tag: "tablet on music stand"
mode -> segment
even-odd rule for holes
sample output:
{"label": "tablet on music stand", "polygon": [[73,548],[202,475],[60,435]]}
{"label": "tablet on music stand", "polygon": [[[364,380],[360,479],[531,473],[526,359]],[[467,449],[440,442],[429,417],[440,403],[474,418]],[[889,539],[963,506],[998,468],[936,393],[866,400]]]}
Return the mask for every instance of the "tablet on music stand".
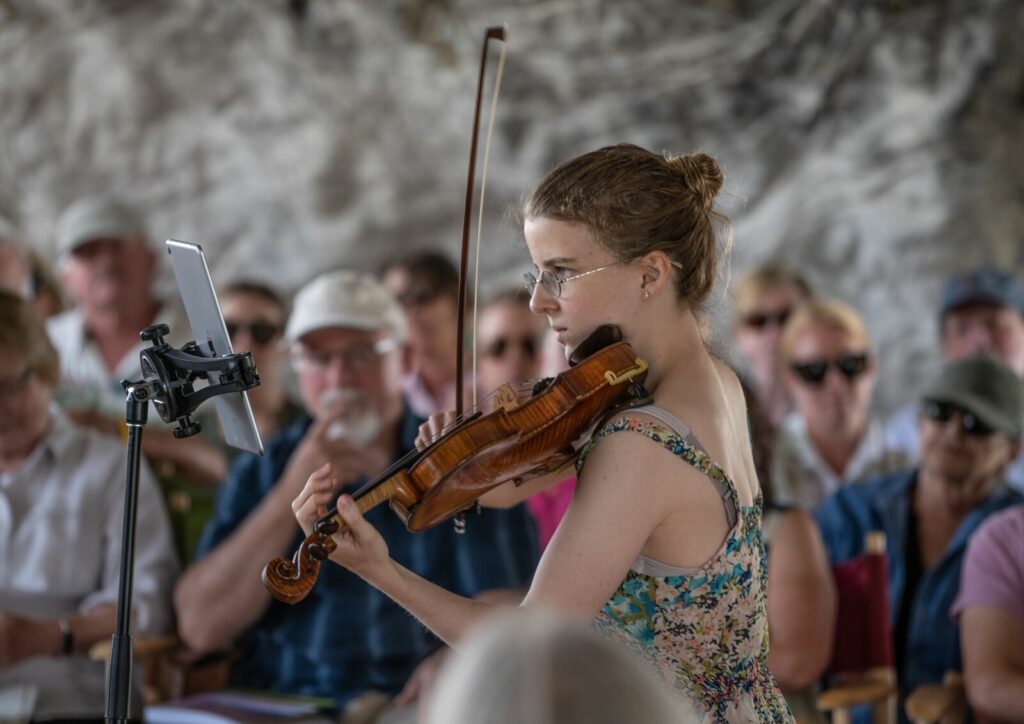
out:
{"label": "tablet on music stand", "polygon": [[[233,351],[202,248],[195,244],[167,239],[166,244],[183,303],[197,345],[203,357],[216,358],[232,355]],[[214,402],[225,441],[234,447],[262,455],[263,447],[245,391],[215,396]],[[220,376],[219,371],[208,372],[211,384],[218,384]]]}

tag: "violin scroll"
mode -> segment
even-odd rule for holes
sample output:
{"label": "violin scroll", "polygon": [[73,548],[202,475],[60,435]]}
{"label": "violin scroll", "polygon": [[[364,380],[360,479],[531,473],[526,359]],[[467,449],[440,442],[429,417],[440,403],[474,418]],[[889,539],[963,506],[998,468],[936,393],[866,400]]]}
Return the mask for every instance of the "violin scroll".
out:
{"label": "violin scroll", "polygon": [[283,557],[274,558],[264,567],[261,576],[264,585],[274,598],[284,603],[293,604],[297,603],[306,597],[318,578],[320,563],[328,558],[337,545],[332,536],[340,527],[335,517],[319,521],[312,532],[303,542],[291,560]]}

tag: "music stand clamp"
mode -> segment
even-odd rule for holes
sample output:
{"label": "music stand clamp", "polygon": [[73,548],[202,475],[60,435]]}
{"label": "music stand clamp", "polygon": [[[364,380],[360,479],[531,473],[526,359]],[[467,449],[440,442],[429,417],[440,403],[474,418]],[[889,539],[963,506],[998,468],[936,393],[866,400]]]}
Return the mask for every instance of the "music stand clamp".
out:
{"label": "music stand clamp", "polygon": [[[135,532],[142,431],[147,421],[149,402],[153,402],[161,418],[167,423],[177,423],[172,432],[177,439],[200,433],[201,425],[190,417],[204,401],[219,395],[245,391],[261,384],[250,352],[211,358],[202,356],[200,347],[193,340],[177,350],[163,340],[170,330],[164,323],[145,328],[139,336],[152,345],[139,353],[143,379],[138,381],[122,380],[126,392],[127,460],[125,502],[116,625],[109,662],[105,721],[119,723],[128,722],[132,658],[130,627],[131,596],[134,567]],[[217,382],[196,390],[193,383],[198,379],[209,379],[209,372],[219,373]]]}

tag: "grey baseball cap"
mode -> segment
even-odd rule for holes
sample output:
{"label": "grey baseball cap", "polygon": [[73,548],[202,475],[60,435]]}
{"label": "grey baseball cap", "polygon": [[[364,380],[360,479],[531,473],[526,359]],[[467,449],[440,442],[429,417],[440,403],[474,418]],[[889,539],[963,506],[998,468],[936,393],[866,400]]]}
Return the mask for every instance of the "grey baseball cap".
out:
{"label": "grey baseball cap", "polygon": [[923,396],[925,400],[954,404],[972,413],[988,426],[1016,439],[1024,435],[1024,382],[1007,366],[991,356],[977,356],[946,362],[938,376],[926,390]]}
{"label": "grey baseball cap", "polygon": [[141,218],[134,208],[121,200],[109,195],[98,195],[78,199],[63,212],[57,224],[57,253],[59,257],[67,257],[77,248],[93,240],[107,238],[146,238],[146,230]]}

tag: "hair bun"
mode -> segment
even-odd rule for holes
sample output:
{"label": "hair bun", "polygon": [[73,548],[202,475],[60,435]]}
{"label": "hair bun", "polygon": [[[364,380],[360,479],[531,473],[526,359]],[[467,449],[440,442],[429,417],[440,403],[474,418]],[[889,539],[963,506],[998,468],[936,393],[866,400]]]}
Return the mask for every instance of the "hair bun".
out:
{"label": "hair bun", "polygon": [[702,153],[694,153],[676,157],[671,160],[672,165],[679,171],[692,191],[698,195],[704,208],[710,211],[715,197],[722,187],[724,182],[724,175],[718,163],[709,155]]}

